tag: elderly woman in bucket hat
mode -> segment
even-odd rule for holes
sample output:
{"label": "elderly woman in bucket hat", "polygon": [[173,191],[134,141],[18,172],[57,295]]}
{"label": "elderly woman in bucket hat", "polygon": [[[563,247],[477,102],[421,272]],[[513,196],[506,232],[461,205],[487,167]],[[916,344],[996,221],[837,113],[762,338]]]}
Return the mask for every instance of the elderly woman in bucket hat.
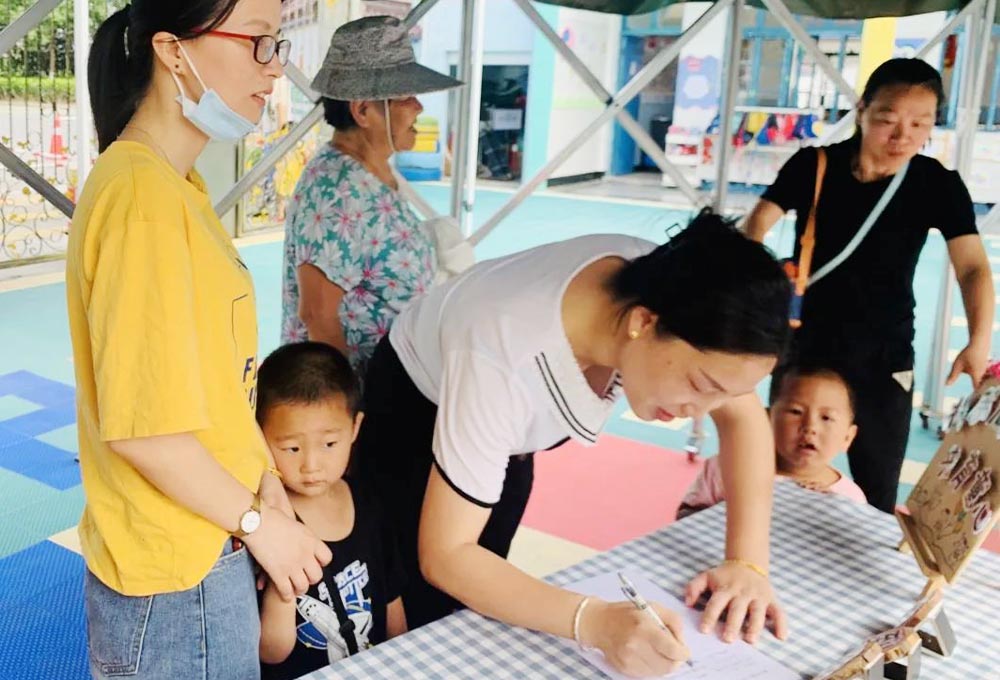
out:
{"label": "elderly woman in bucket hat", "polygon": [[323,145],[305,168],[294,195],[285,230],[282,344],[307,339],[326,342],[343,351],[359,374],[396,315],[411,298],[426,291],[434,282],[438,267],[437,240],[433,226],[422,223],[401,194],[389,161],[394,151],[412,149],[416,140],[415,120],[423,109],[415,95],[458,87],[462,83],[417,64],[405,25],[394,17],[376,16],[349,22],[335,31],[324,63],[311,86],[322,95],[326,121],[336,129],[331,142]]}

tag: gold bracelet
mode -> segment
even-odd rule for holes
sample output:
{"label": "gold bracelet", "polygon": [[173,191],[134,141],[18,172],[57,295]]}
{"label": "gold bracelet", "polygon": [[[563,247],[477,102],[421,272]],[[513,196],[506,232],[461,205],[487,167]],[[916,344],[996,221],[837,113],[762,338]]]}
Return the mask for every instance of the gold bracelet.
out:
{"label": "gold bracelet", "polygon": [[283,480],[283,476],[281,472],[275,467],[268,467],[266,472],[274,476],[279,480]]}
{"label": "gold bracelet", "polygon": [[756,564],[750,561],[739,559],[727,559],[723,561],[723,565],[732,564],[742,566],[751,570],[766,579],[769,579],[768,571]]}

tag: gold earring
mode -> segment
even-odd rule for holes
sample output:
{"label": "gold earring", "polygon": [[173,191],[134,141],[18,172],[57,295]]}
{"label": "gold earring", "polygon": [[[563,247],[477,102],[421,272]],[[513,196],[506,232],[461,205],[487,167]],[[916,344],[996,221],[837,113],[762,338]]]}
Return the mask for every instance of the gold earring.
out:
{"label": "gold earring", "polygon": [[630,339],[634,340],[639,338],[640,334],[641,333],[637,330],[630,330],[629,335]]}

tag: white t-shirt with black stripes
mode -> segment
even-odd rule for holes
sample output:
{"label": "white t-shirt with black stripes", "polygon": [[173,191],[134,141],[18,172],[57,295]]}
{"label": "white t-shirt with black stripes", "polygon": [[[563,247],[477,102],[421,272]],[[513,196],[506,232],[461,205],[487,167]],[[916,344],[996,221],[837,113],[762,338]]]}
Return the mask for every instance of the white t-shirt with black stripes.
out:
{"label": "white t-shirt with black stripes", "polygon": [[438,405],[433,450],[438,469],[455,490],[469,500],[488,508],[499,500],[510,456],[546,449],[569,437],[585,445],[594,445],[621,390],[616,379],[602,398],[590,387],[573,354],[561,321],[561,302],[568,284],[581,269],[604,257],[615,256],[630,260],[654,250],[655,243],[622,235],[592,235],[543,246],[509,256],[479,263],[461,276],[419,298],[399,315],[390,332],[390,341],[408,375],[426,398]]}

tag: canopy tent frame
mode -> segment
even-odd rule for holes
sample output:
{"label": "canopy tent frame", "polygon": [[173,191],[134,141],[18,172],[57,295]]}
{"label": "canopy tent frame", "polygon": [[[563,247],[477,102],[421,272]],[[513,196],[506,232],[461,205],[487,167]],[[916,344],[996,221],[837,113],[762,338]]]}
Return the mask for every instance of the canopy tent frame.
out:
{"label": "canopy tent frame", "polygon": [[[718,0],[669,46],[662,50],[613,95],[560,38],[528,0],[513,0],[573,70],[605,105],[605,109],[516,191],[469,239],[475,246],[480,243],[570,157],[582,141],[592,138],[608,121],[617,120],[624,130],[697,208],[707,203],[667,158],[665,152],[624,108],[646,85],[679,56],[682,47],[723,10],[730,9],[726,55],[723,73],[724,88],[719,117],[721,140],[728,140],[738,85],[739,45],[742,36],[741,11],[747,0]],[[925,426],[933,419],[940,421],[944,415],[947,346],[954,282],[950,264],[942,276],[930,362],[920,414]],[[820,143],[828,143],[844,137],[855,123],[858,94],[787,7],[784,0],[758,0],[778,21],[833,83],[837,92],[851,101],[853,110],[821,137]],[[966,48],[987,45],[996,11],[997,0],[971,0],[952,17],[943,28],[921,47],[916,56],[923,58],[962,23],[966,22]],[[976,69],[964,68],[960,90],[966,104],[965,113],[956,127],[962,140],[957,164],[962,175],[967,177],[971,163],[971,141],[978,126],[978,107],[971,104],[981,101],[987,64],[981,62]],[[718,211],[724,210],[728,187],[729,144],[722,143],[719,150],[714,191],[710,203]],[[462,201],[453,201],[453,215],[466,228],[473,222],[474,192],[466,192]],[[424,0],[413,9],[421,18],[438,0]],[[453,177],[453,187],[469,186],[469,178]],[[1000,206],[991,211],[988,221],[1000,222]],[[478,108],[465,108],[475,119],[478,128]],[[465,0],[465,11],[479,0]],[[464,164],[461,172],[470,173],[470,164]],[[973,30],[973,19],[979,19],[978,31]]]}
{"label": "canopy tent frame", "polygon": [[[685,31],[670,45],[660,51],[631,77],[628,82],[612,95],[602,86],[596,92],[599,97],[606,94],[604,110],[570,140],[533,176],[522,184],[509,200],[478,229],[468,239],[477,246],[508,216],[562,165],[579,147],[581,143],[590,139],[605,125],[621,113],[626,113],[624,129],[630,134],[641,131],[637,122],[631,124],[634,120],[623,108],[680,55],[683,48],[723,11],[733,6],[735,0],[720,0],[713,4]],[[652,141],[653,160],[673,177],[676,170],[667,159],[665,151],[646,134],[639,134],[634,137],[637,144],[646,151]],[[569,65],[580,75],[592,89],[601,82],[579,59],[569,59]],[[685,181],[678,185],[695,206],[700,205],[703,201],[689,183]],[[542,34],[552,43],[561,54],[565,54],[565,45],[554,32],[543,30]],[[536,12],[533,21],[542,19]]]}
{"label": "canopy tent frame", "polygon": [[[561,39],[553,28],[541,15],[530,0],[513,0],[567,63],[583,80],[598,98],[607,105],[615,98],[565,42]],[[616,112],[615,119],[661,170],[670,176],[680,190],[696,205],[702,200],[695,190],[675,165],[668,160],[663,149],[625,108]]]}
{"label": "canopy tent frame", "polygon": [[463,235],[468,236],[471,231],[472,210],[478,173],[480,111],[483,75],[485,11],[484,0],[465,0],[463,8],[463,27],[457,77],[466,84],[458,99],[459,107],[452,165],[452,196],[451,213],[458,221]]}
{"label": "canopy tent frame", "polygon": [[[941,42],[956,31],[956,30],[977,7],[977,3],[973,2],[965,6],[959,11],[931,38],[917,51],[914,58],[924,58]],[[846,132],[855,125],[857,109],[853,108],[833,125],[824,129],[818,140],[821,145],[827,144],[846,136]]]}
{"label": "canopy tent frame", "polygon": [[741,61],[742,29],[742,11],[744,7],[744,0],[736,0],[730,9],[728,21],[728,32],[725,46],[724,69],[724,85],[720,104],[719,127],[719,141],[716,164],[715,191],[713,206],[716,212],[724,212],[728,188],[729,161],[732,154],[732,145],[728,142],[732,137],[732,119],[738,97],[739,71]]}
{"label": "canopy tent frame", "polygon": [[[42,175],[18,157],[8,145],[0,142],[0,165],[8,169],[11,173],[37,192],[47,201],[66,216],[72,218],[74,203]],[[0,56],[5,55],[32,31],[49,17],[64,0],[38,0],[0,31]],[[74,25],[76,58],[75,65],[77,92],[86,91],[86,45],[90,35],[86,30],[89,20],[87,0],[66,0],[74,2]],[[78,152],[78,171],[81,183],[89,170],[90,109],[88,100],[78,97],[78,112],[81,130],[86,130],[81,138],[87,142],[87,147]]]}
{"label": "canopy tent frame", "polygon": [[[785,0],[717,0],[673,43],[657,55],[613,95],[558,36],[529,0],[513,0],[606,107],[598,117],[558,152],[469,238],[476,245],[560,167],[572,155],[578,144],[594,136],[607,123],[615,119],[664,173],[670,176],[695,207],[710,203],[720,211],[724,206],[728,184],[729,144],[721,144],[714,196],[710,201],[700,196],[667,157],[664,150],[623,107],[679,55],[682,48],[723,10],[730,9],[729,48],[724,66],[724,93],[720,114],[720,134],[727,140],[735,103],[739,61],[740,9],[746,4],[762,5],[771,12],[833,82],[840,94],[856,102],[856,93],[788,9]],[[478,161],[478,128],[483,56],[484,0],[463,0],[463,24],[461,74],[468,85],[459,96],[463,114],[457,122],[464,133],[457,138],[453,177],[452,214],[469,234],[474,214],[475,179]],[[86,91],[87,0],[37,0],[20,16],[0,32],[0,55],[6,53],[64,1],[73,1],[76,29],[77,112],[85,143],[89,138],[91,123]],[[292,65],[285,69],[291,81],[317,104],[214,206],[223,216],[319,122],[323,110],[318,96],[309,86],[309,78]],[[943,276],[937,314],[935,338],[922,415],[926,419],[943,416],[944,381],[953,279],[950,269]],[[967,177],[971,161],[972,139],[978,126],[978,107],[984,86],[986,64],[971,58],[965,62],[978,67],[963,69],[961,90],[964,107],[957,129],[960,138],[958,168]],[[987,46],[997,9],[997,0],[970,0],[917,54],[923,56],[965,21],[965,50]],[[0,163],[70,218],[75,206],[59,190],[19,158],[9,147],[0,144]],[[823,134],[821,143],[832,141],[849,130],[855,119],[853,111]],[[405,22],[414,27],[433,7],[438,0],[423,0],[412,9]],[[81,179],[89,169],[88,147],[78,150],[78,172]],[[983,225],[1000,224],[1000,205],[985,218]],[[424,201],[413,201],[427,217],[431,207]],[[401,187],[410,197],[417,194],[400,176]]]}
{"label": "canopy tent frame", "polygon": [[[956,130],[959,138],[956,167],[963,179],[968,179],[971,171],[974,138],[978,127],[979,112],[985,86],[987,64],[985,59],[974,59],[975,54],[984,54],[992,37],[992,17],[996,16],[997,0],[973,0],[954,19],[961,17],[965,24],[965,64],[978,63],[978,68],[963,68],[960,90],[962,105]],[[955,278],[950,260],[946,258],[942,275],[935,317],[935,326],[924,392],[919,414],[925,430],[935,421],[939,435],[943,435],[942,424],[946,415],[945,400],[945,383],[949,365],[948,349],[950,337]],[[974,25],[978,13],[981,25]],[[989,221],[988,217],[981,225],[985,227]]]}

